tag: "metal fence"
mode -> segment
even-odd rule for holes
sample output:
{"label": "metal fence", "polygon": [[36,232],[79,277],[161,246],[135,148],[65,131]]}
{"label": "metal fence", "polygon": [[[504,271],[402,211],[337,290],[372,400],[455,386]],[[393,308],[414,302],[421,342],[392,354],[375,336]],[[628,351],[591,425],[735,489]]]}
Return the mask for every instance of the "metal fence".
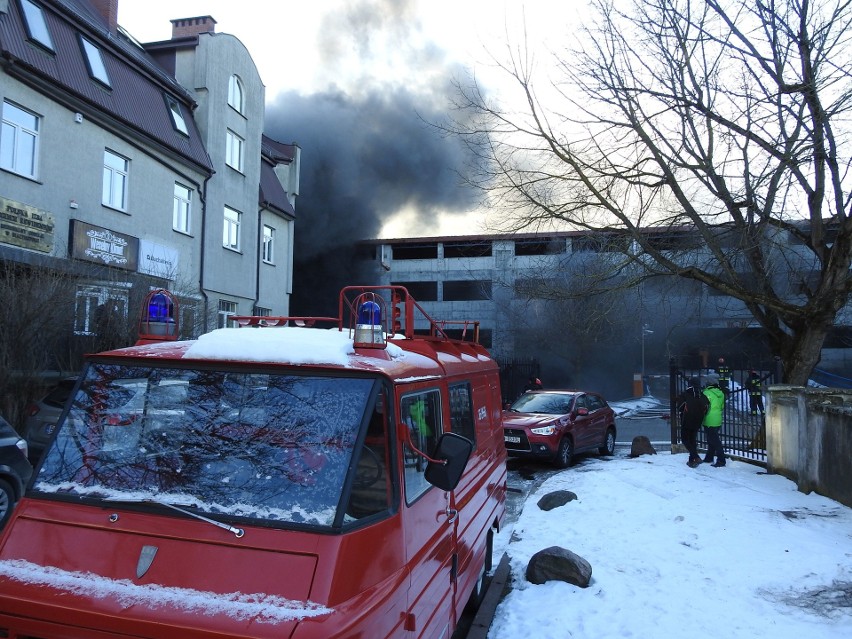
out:
{"label": "metal fence", "polygon": [[[746,383],[751,371],[738,371],[734,370],[725,394],[726,398],[720,435],[727,456],[766,464],[766,434],[765,415],[762,407],[753,405]],[[713,369],[685,369],[672,362],[670,369],[670,410],[672,446],[681,444],[676,398],[686,389],[688,379],[698,378],[703,386],[708,374]],[[763,380],[763,384],[772,384],[778,376],[778,370],[757,370],[758,374]],[[702,427],[698,436],[698,447],[701,452],[706,452],[707,448],[706,434]]]}
{"label": "metal fence", "polygon": [[524,358],[502,359],[498,358],[497,362],[500,368],[500,379],[503,404],[510,403],[523,393],[524,388],[530,378],[541,377],[540,364],[536,358]]}

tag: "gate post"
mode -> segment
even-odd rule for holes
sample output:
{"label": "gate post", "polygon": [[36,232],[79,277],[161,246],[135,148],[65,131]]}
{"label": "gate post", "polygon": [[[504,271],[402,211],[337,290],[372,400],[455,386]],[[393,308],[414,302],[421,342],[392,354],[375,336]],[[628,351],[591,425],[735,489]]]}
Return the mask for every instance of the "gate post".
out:
{"label": "gate post", "polygon": [[676,399],[679,394],[678,387],[678,376],[680,373],[676,360],[672,357],[669,362],[669,395],[670,401],[669,412],[670,416],[669,420],[670,424],[671,445],[673,450],[678,443],[678,417],[676,409]]}

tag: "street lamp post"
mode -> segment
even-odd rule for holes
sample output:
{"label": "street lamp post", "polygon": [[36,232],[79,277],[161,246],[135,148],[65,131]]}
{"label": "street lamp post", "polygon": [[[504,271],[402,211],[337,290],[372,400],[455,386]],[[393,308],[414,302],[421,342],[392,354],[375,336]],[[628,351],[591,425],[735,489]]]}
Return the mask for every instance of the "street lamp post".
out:
{"label": "street lamp post", "polygon": [[649,329],[647,324],[642,324],[641,341],[641,369],[640,369],[642,381],[643,389],[643,394],[646,387],[645,382],[645,335],[653,334],[653,330]]}

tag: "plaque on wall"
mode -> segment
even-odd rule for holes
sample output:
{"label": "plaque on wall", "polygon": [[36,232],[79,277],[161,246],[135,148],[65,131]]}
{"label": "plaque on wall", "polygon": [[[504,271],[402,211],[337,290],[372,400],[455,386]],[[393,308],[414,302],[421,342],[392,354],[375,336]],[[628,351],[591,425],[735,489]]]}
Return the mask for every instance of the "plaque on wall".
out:
{"label": "plaque on wall", "polygon": [[54,243],[55,221],[53,215],[38,208],[9,199],[0,197],[0,242],[19,247],[47,253],[53,252]]}
{"label": "plaque on wall", "polygon": [[83,222],[79,220],[71,219],[71,257],[136,272],[138,263],[139,239],[135,237]]}
{"label": "plaque on wall", "polygon": [[179,257],[179,251],[172,247],[143,239],[139,241],[139,262],[138,271],[161,278],[171,280],[175,280],[178,271]]}

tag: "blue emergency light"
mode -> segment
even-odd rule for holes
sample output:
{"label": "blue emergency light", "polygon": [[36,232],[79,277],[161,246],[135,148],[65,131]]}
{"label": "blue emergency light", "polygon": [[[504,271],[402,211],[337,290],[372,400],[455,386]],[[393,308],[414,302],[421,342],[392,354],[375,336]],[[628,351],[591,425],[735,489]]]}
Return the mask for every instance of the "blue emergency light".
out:
{"label": "blue emergency light", "polygon": [[361,325],[381,325],[382,321],[381,314],[381,308],[375,301],[367,301],[359,305],[357,323]]}
{"label": "blue emergency light", "polygon": [[149,292],[143,305],[139,325],[139,341],[151,341],[172,340],[177,339],[177,328],[176,313],[177,303],[174,297],[167,291],[163,289],[157,289]]}
{"label": "blue emergency light", "polygon": [[150,297],[148,301],[148,322],[174,322],[173,315],[173,310],[174,306],[172,300],[162,291],[156,291]]}
{"label": "blue emergency light", "polygon": [[384,330],[382,323],[382,306],[373,299],[368,299],[357,305],[356,328],[355,326],[354,342],[356,346],[365,347],[380,348],[386,345]]}

